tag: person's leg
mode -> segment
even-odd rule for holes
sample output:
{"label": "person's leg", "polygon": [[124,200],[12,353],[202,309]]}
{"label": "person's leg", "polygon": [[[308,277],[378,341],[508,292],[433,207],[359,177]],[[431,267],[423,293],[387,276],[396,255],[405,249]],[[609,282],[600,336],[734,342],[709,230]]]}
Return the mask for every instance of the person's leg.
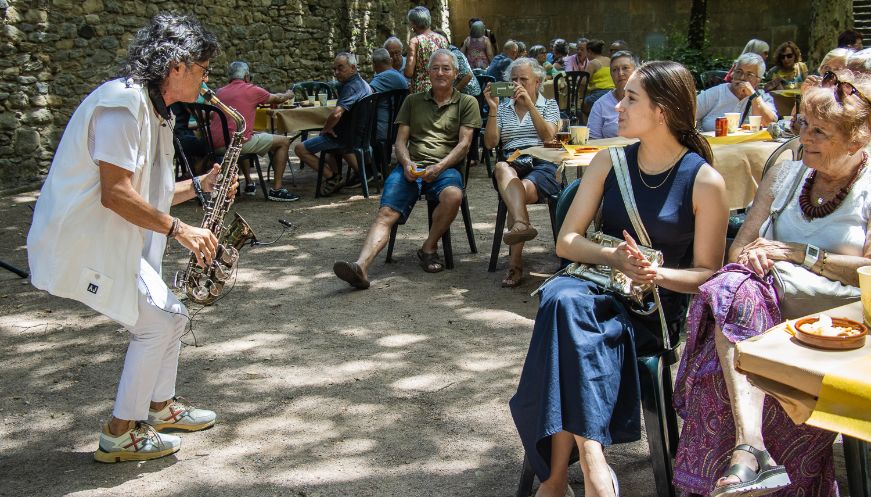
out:
{"label": "person's leg", "polygon": [[535,497],[564,497],[568,483],[567,478],[569,461],[575,441],[571,433],[565,431],[561,431],[551,436],[550,477],[541,483]]}
{"label": "person's leg", "polygon": [[458,212],[462,202],[463,196],[463,191],[461,187],[453,186],[449,186],[442,189],[438,196],[439,202],[433,213],[433,222],[427,238],[424,242],[421,248],[425,253],[433,253],[437,252],[438,242],[446,231],[449,229]]}
{"label": "person's leg", "polygon": [[[714,330],[715,344],[730,402],[734,420],[736,445],[747,444],[760,450],[766,450],[762,434],[764,392],[752,385],[744,374],[739,373],[735,368],[735,345],[728,340],[718,325]],[[748,452],[741,450],[732,452],[730,464],[744,464],[754,471],[758,469],[756,458]],[[736,475],[718,480],[716,486],[720,486],[740,482]]]}
{"label": "person's leg", "polygon": [[[317,154],[326,149],[334,148],[332,142],[328,140],[328,137],[320,136],[316,136],[305,141],[297,143],[294,147],[295,153],[302,163],[303,163],[317,172],[319,168],[319,157]],[[337,169],[337,165],[333,156],[327,153],[326,164],[323,174],[324,179],[328,179],[332,177]]]}
{"label": "person's leg", "polygon": [[368,270],[374,259],[386,245],[388,243],[392,227],[399,221],[401,213],[388,206],[382,206],[377,213],[374,221],[370,227],[360,253],[356,262],[362,270],[364,275],[368,278]]}
{"label": "person's leg", "polygon": [[526,205],[530,203],[535,203],[538,199],[538,195],[534,185],[530,182],[521,180],[514,169],[505,162],[498,162],[494,172],[498,189],[500,194],[515,222],[520,221],[528,225],[529,223],[529,217]]}
{"label": "person's leg", "polygon": [[615,496],[615,491],[614,484],[611,477],[611,471],[604,454],[602,444],[597,441],[574,435],[575,442],[579,451],[579,463],[584,476],[584,480],[585,496],[596,497],[611,497]]}
{"label": "person's leg", "polygon": [[274,172],[273,189],[277,190],[282,188],[283,180],[283,175],[287,165],[290,143],[289,137],[280,135],[272,135],[272,143],[271,147],[272,157],[272,165]]}

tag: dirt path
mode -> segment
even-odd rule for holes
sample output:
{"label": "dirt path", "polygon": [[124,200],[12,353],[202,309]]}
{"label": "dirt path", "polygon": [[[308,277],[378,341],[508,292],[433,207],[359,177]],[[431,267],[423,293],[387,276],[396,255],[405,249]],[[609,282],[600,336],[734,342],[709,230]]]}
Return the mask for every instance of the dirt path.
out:
{"label": "dirt path", "polygon": [[[474,168],[469,195],[479,253],[471,255],[459,218],[452,229],[456,269],[427,275],[416,264],[415,252],[425,236],[425,205],[420,205],[399,232],[394,264],[375,263],[371,290],[355,292],[332,274],[333,261],[355,258],[379,203],[347,192],[325,199],[313,199],[314,174],[297,172],[297,188],[304,200],[290,204],[266,203],[259,197],[235,204],[264,241],[280,234],[279,217],[291,220],[299,229],[274,245],[245,251],[235,287],[219,303],[196,314],[193,327],[200,347],[184,347],[180,363],[178,393],[219,413],[218,425],[209,431],[183,435],[183,448],[176,456],[150,462],[100,465],[92,461],[98,430],[110,412],[127,342],[121,327],[80,304],[48,296],[3,270],[0,276],[0,495],[146,496],[151,495],[266,496],[513,496],[523,454],[506,404],[516,386],[537,306],[529,294],[557,265],[545,206],[533,206],[532,219],[542,234],[526,248],[526,281],[517,289],[500,289],[507,249],[503,247],[498,273],[486,272],[495,218],[496,197],[483,167]],[[36,192],[0,198],[0,259],[26,267],[25,240]],[[655,495],[645,440],[608,449],[608,456],[622,482],[624,495],[646,497]],[[165,279],[182,267],[187,258],[179,245],[173,244],[164,261]],[[192,203],[174,210],[187,222],[198,222],[201,217]],[[573,469],[569,478],[579,496],[583,487],[578,469]]]}

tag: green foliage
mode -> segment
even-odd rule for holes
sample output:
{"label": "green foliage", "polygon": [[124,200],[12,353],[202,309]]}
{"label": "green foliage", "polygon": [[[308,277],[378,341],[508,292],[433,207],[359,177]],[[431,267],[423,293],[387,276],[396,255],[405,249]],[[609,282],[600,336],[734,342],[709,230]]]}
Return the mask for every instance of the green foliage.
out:
{"label": "green foliage", "polygon": [[684,65],[695,75],[697,80],[702,72],[713,70],[728,70],[734,61],[734,57],[723,57],[712,50],[710,44],[709,34],[712,30],[711,22],[706,23],[705,38],[702,49],[693,48],[688,45],[687,33],[688,23],[675,22],[667,26],[665,30],[666,42],[663,47],[648,47],[645,53],[645,60],[669,60],[678,62]]}

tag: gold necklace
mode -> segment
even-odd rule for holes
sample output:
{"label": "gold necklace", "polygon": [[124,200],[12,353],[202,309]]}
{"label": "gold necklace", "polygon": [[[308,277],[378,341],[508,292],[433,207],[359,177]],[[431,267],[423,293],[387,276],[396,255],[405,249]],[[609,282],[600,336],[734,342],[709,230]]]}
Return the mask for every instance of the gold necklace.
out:
{"label": "gold necklace", "polygon": [[[665,177],[661,183],[655,186],[650,186],[644,179],[644,175],[647,174],[643,172],[643,165],[641,161],[640,154],[640,147],[639,150],[638,156],[639,172],[639,176],[642,182],[647,188],[652,189],[656,189],[664,185],[668,180],[672,171],[673,171],[678,160],[683,154],[685,150],[685,147],[681,147],[676,156],[672,159],[668,168],[668,172]],[[661,172],[657,174],[662,174]]]}

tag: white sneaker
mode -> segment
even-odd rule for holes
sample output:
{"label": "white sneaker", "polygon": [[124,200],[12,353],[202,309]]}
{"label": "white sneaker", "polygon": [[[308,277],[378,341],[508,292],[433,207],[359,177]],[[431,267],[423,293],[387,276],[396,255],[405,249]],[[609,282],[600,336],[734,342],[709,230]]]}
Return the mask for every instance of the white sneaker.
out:
{"label": "white sneaker", "polygon": [[175,453],[180,449],[181,440],[178,436],[161,434],[148,424],[140,422],[131,422],[129,430],[118,436],[112,435],[106,423],[100,435],[98,450],[94,454],[94,459],[99,462],[106,463],[115,463],[125,461],[139,461],[155,459]]}
{"label": "white sneaker", "polygon": [[160,431],[166,429],[174,429],[188,431],[199,431],[210,427],[214,425],[216,420],[216,413],[209,410],[196,408],[180,397],[176,397],[168,402],[166,406],[160,411],[155,411],[149,410],[148,423],[153,426],[155,430]]}

